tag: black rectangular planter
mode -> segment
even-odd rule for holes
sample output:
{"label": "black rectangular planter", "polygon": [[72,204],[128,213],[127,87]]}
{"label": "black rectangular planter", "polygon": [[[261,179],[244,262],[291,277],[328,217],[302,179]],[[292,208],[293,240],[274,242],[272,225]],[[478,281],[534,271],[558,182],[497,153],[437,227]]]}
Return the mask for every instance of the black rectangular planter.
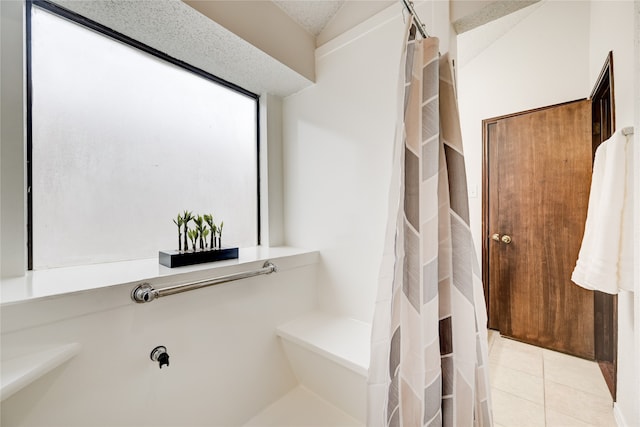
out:
{"label": "black rectangular planter", "polygon": [[231,259],[238,259],[238,248],[221,248],[223,249],[208,250],[192,252],[182,252],[175,250],[163,251],[159,251],[159,263],[167,267],[171,268],[216,261]]}

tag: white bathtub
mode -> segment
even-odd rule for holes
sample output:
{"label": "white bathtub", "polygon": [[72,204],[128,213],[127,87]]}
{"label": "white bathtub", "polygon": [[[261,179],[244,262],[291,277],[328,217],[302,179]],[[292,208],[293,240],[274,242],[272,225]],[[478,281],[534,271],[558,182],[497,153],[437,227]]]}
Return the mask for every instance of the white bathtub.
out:
{"label": "white bathtub", "polygon": [[[139,280],[91,289],[91,283],[83,290],[76,289],[61,293],[47,292],[43,283],[31,288],[26,278],[24,294],[7,301],[3,283],[1,315],[1,340],[2,378],[13,379],[1,408],[2,426],[128,427],[157,426],[241,426],[265,408],[300,385],[275,333],[277,327],[310,311],[315,307],[317,252],[281,249],[247,259],[225,262],[212,267],[174,269],[167,275],[144,278],[157,287],[258,268],[267,257],[278,265],[278,273],[246,279],[159,299],[143,305],[131,302],[130,293]],[[161,368],[148,357],[156,345],[166,345],[170,356],[170,366]],[[15,375],[22,376],[19,384],[14,383]]]}

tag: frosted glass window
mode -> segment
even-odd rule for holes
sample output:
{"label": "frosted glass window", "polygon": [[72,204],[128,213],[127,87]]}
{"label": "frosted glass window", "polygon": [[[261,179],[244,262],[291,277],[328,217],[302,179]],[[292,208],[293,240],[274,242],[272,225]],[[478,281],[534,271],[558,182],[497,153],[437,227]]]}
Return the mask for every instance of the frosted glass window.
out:
{"label": "frosted glass window", "polygon": [[224,220],[223,245],[244,247],[257,245],[258,203],[257,178],[257,100],[34,6],[32,12],[32,157],[33,269],[157,257],[159,249],[177,249],[177,228],[171,219],[185,209],[201,214],[212,213],[216,223]]}

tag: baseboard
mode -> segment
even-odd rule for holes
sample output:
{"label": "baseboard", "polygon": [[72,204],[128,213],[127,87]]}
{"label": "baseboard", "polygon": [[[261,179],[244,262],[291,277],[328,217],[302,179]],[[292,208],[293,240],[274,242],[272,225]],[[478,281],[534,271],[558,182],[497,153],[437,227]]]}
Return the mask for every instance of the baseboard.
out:
{"label": "baseboard", "polygon": [[613,412],[616,423],[618,427],[630,427],[630,425],[626,422],[617,402],[614,402]]}

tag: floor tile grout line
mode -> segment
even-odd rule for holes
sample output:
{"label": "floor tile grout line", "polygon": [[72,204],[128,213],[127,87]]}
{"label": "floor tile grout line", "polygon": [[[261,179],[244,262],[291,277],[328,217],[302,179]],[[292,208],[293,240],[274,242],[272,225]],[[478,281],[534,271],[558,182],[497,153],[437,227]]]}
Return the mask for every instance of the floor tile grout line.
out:
{"label": "floor tile grout line", "polygon": [[552,379],[547,380],[549,381],[557,385],[558,385],[570,388],[575,391],[583,393],[596,398],[600,400],[604,400],[608,402],[610,401],[613,402],[611,397],[594,393],[581,388],[574,387],[573,385],[568,384],[556,381]]}
{"label": "floor tile grout line", "polygon": [[603,426],[598,426],[586,421],[576,417],[573,415],[569,414],[559,411],[554,411],[566,418],[569,418],[577,422],[586,426],[593,427],[605,427]]}
{"label": "floor tile grout line", "polygon": [[[540,405],[539,403],[492,385],[492,389],[509,395],[520,400],[526,401],[537,406],[542,406],[544,420],[542,425],[547,426],[548,407],[547,403],[547,382],[569,388],[578,392],[584,393],[598,400],[609,402],[610,399],[595,393],[560,382],[555,381],[547,377],[548,374],[545,357],[545,349],[537,354],[540,357],[543,392],[543,405]],[[537,375],[501,363],[501,357],[488,363],[498,369],[508,369],[528,375],[537,377]],[[566,413],[561,410],[554,410],[554,412],[566,417],[587,425],[596,427],[587,421],[578,417],[571,413]],[[499,347],[499,341],[502,337],[499,333],[493,337],[489,353],[490,357],[495,349],[494,347]],[[520,351],[516,347],[508,350],[511,351]]]}
{"label": "floor tile grout line", "polygon": [[544,419],[544,423],[545,427],[547,426],[547,412],[546,391],[546,376],[545,363],[544,354],[545,353],[541,352],[540,357],[541,357],[542,371],[543,393],[543,397]]}
{"label": "floor tile grout line", "polygon": [[544,403],[537,402],[528,398],[518,395],[514,393],[495,386],[491,386],[492,389],[496,390],[509,395],[520,400],[524,400],[537,406],[544,407]]}
{"label": "floor tile grout line", "polygon": [[489,365],[494,365],[498,367],[503,368],[509,369],[514,371],[534,377],[538,378],[543,379],[542,375],[537,375],[525,370],[515,368],[510,366],[502,365],[498,363],[493,363],[493,362]]}

